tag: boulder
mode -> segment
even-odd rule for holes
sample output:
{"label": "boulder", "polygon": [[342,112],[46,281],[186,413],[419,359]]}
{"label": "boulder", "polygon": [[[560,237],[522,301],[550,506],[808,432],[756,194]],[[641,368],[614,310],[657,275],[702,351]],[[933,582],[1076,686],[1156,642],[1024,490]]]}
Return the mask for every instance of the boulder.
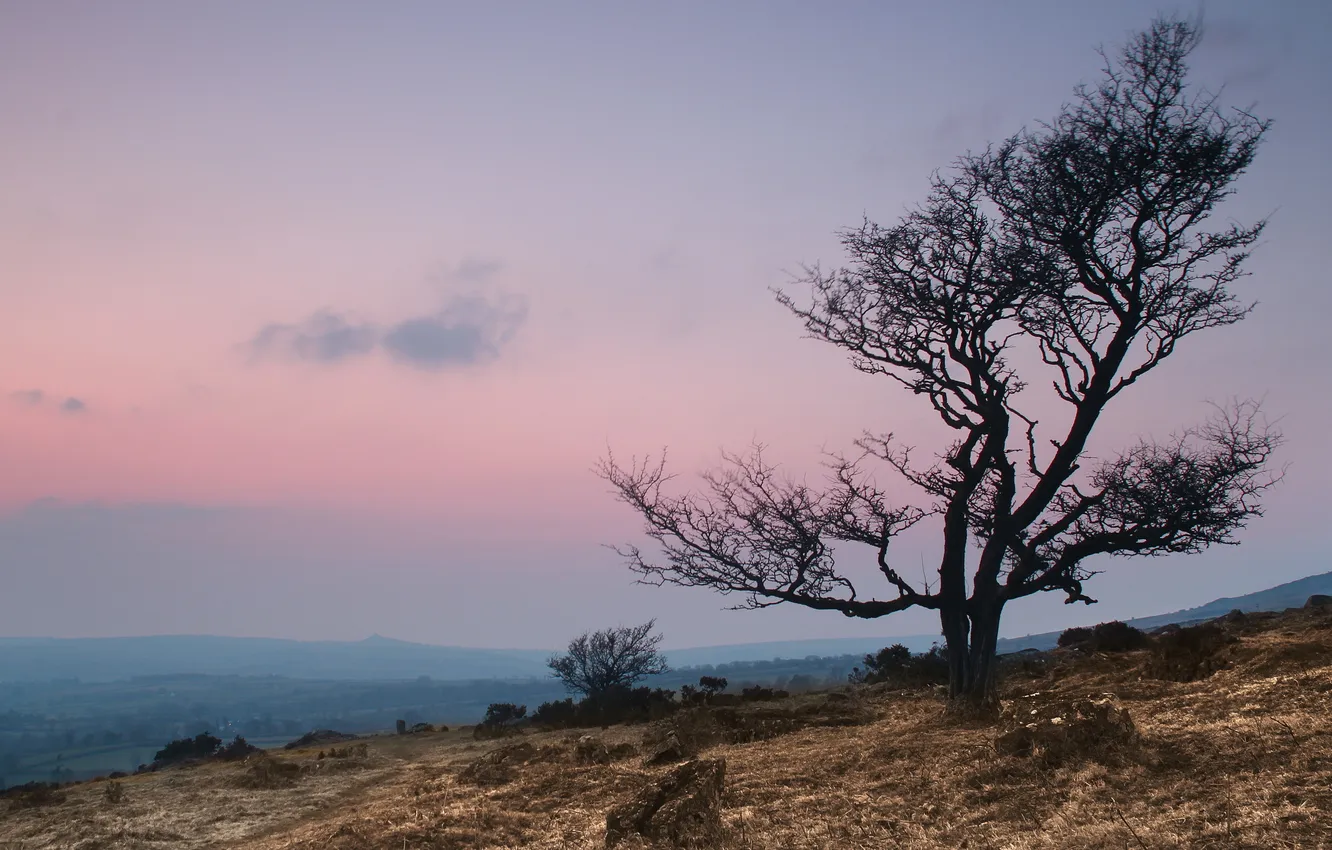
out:
{"label": "boulder", "polygon": [[610,754],[609,749],[601,739],[592,735],[583,735],[577,741],[574,748],[574,758],[576,762],[587,764],[604,764],[610,762]]}
{"label": "boulder", "polygon": [[1332,595],[1319,594],[1315,594],[1310,596],[1306,602],[1304,607],[1308,609],[1319,609],[1332,608]]}
{"label": "boulder", "polygon": [[680,761],[692,755],[690,749],[683,744],[676,730],[669,729],[656,741],[652,745],[645,760],[645,764],[651,766]]}
{"label": "boulder", "polygon": [[502,785],[512,780],[514,767],[532,760],[538,753],[531,743],[521,742],[498,748],[467,765],[458,775],[458,781],[478,785]]}
{"label": "boulder", "polygon": [[725,759],[695,759],[678,766],[661,778],[645,786],[629,800],[614,807],[608,812],[605,847],[612,848],[631,835],[639,835],[651,841],[667,842],[670,846],[685,848],[709,848],[719,846],[722,832],[720,808],[725,772]]}
{"label": "boulder", "polygon": [[1083,699],[1042,701],[1040,694],[1034,694],[1008,705],[1001,716],[1003,728],[994,741],[995,748],[1001,754],[1020,757],[1034,757],[1053,763],[1081,757],[1097,758],[1134,744],[1139,740],[1139,734],[1127,710],[1123,708],[1112,693]]}
{"label": "boulder", "polygon": [[583,735],[577,739],[573,752],[574,762],[584,764],[604,764],[633,755],[637,750],[632,744],[624,743],[613,745],[608,745],[599,737],[592,735]]}

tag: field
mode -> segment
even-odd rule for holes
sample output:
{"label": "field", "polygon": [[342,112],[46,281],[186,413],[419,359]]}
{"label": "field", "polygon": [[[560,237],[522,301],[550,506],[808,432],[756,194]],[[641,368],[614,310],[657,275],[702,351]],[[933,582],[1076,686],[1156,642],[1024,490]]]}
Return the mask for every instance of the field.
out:
{"label": "field", "polygon": [[[1196,682],[1153,679],[1150,652],[1088,653],[1060,650],[1025,671],[1013,670],[1004,684],[1005,697],[1040,704],[1112,693],[1132,717],[1140,738],[1055,759],[997,753],[994,724],[957,722],[943,715],[943,698],[930,691],[895,691],[879,685],[736,707],[721,734],[703,740],[702,756],[726,759],[720,837],[712,846],[728,848],[947,848],[1033,850],[1201,848],[1332,848],[1332,610],[1320,609],[1250,617],[1224,625],[1230,641],[1216,653],[1217,672]],[[577,731],[526,732],[527,757],[484,782],[467,781],[467,766],[516,740],[476,741],[468,731],[364,738],[365,754],[321,759],[317,749],[134,776],[117,781],[124,798],[114,802],[104,780],[68,787],[62,800],[27,806],[14,800],[0,822],[0,846],[31,848],[254,848],[258,850],[333,848],[600,848],[605,844],[607,810],[671,768],[644,766],[645,739],[661,734],[660,724],[589,730],[609,745],[630,744],[640,753],[599,765],[575,759]],[[706,710],[689,716],[701,728],[719,728]]]}

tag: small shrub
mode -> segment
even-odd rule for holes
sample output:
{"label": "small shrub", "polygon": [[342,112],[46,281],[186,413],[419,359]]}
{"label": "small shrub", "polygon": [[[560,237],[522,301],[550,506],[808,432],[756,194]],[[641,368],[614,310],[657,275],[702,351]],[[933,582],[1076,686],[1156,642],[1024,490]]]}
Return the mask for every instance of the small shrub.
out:
{"label": "small shrub", "polygon": [[530,717],[534,724],[550,728],[568,728],[576,726],[577,708],[572,698],[542,703]]}
{"label": "small shrub", "polygon": [[848,677],[853,684],[871,684],[884,682],[903,687],[921,687],[945,683],[949,680],[946,649],[935,645],[927,653],[914,654],[904,645],[894,644],[864,658],[865,669],[856,667]]}
{"label": "small shrub", "polygon": [[[327,751],[326,757],[332,759],[365,758],[368,756],[368,745],[364,743],[355,745],[351,745],[341,748],[334,747]],[[321,751],[319,756],[321,759],[325,757],[325,753]]]}
{"label": "small shrub", "polygon": [[1065,630],[1058,639],[1058,646],[1066,648],[1074,648],[1094,652],[1123,652],[1143,648],[1148,642],[1146,634],[1140,630],[1120,621],[1110,621],[1090,627],[1076,627]]}
{"label": "small shrub", "polygon": [[493,703],[488,706],[483,723],[490,726],[497,726],[512,725],[520,721],[526,716],[527,710],[525,705],[516,705],[512,703]]}
{"label": "small shrub", "polygon": [[170,764],[196,759],[204,759],[214,755],[222,744],[222,740],[204,731],[193,738],[186,738],[173,740],[155,754],[153,761],[154,766]]}
{"label": "small shrub", "polygon": [[742,700],[747,701],[769,701],[777,698],[777,693],[773,688],[756,685],[743,688],[741,695]]}
{"label": "small shrub", "polygon": [[265,754],[252,757],[248,760],[250,767],[236,782],[241,787],[255,789],[274,789],[288,787],[294,784],[303,772],[301,765],[272,757]]}
{"label": "small shrub", "polygon": [[1226,633],[1215,621],[1158,634],[1145,672],[1153,678],[1179,682],[1189,682],[1206,678],[1227,664],[1224,650],[1237,639]]}
{"label": "small shrub", "polygon": [[724,677],[705,676],[700,676],[699,683],[699,688],[709,696],[724,691],[728,685],[728,680]]}
{"label": "small shrub", "polygon": [[237,735],[232,741],[217,751],[216,757],[223,760],[240,760],[259,752],[260,748],[250,744],[241,736]]}
{"label": "small shrub", "polygon": [[0,792],[0,797],[11,799],[12,808],[38,808],[62,804],[65,800],[65,792],[61,790],[59,783],[34,781],[19,785],[10,787]]}
{"label": "small shrub", "polygon": [[106,804],[111,805],[118,805],[124,802],[125,796],[124,788],[120,782],[113,780],[106,783],[104,788],[103,797]]}
{"label": "small shrub", "polygon": [[1057,641],[1057,645],[1062,648],[1069,648],[1079,646],[1088,643],[1093,637],[1092,629],[1088,627],[1073,627],[1063,631],[1060,635]]}

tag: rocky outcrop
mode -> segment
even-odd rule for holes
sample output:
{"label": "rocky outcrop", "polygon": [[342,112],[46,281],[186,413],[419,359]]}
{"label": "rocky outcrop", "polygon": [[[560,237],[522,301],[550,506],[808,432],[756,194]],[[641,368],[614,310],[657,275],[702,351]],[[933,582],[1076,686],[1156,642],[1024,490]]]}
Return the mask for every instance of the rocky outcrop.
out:
{"label": "rocky outcrop", "polygon": [[1003,730],[995,738],[995,749],[1002,754],[1021,757],[1034,757],[1053,763],[1076,758],[1100,758],[1134,744],[1139,740],[1139,734],[1127,710],[1121,706],[1113,693],[1084,699],[1042,701],[1041,694],[1034,694],[1009,704],[1001,718]]}
{"label": "rocky outcrop", "polygon": [[633,834],[681,848],[707,848],[719,846],[722,832],[720,812],[725,773],[725,759],[718,758],[693,760],[680,765],[661,778],[645,786],[629,800],[614,807],[608,812],[605,846],[611,849]]}

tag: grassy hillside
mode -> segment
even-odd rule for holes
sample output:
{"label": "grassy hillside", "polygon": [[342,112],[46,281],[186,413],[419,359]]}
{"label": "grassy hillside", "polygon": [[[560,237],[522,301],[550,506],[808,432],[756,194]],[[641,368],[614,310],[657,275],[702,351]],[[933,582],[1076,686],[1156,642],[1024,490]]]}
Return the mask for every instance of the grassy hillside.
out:
{"label": "grassy hillside", "polygon": [[[1059,650],[1027,668],[1011,668],[1003,686],[1005,699],[1045,705],[1113,692],[1136,724],[1137,736],[1115,743],[1091,742],[1054,758],[1004,754],[996,748],[996,725],[949,720],[936,692],[869,686],[725,709],[708,709],[667,720],[679,729],[722,729],[722,734],[701,738],[703,757],[725,759],[720,844],[726,850],[773,848],[1006,848],[1012,850],[1327,848],[1332,842],[1332,612],[1323,608],[1226,622],[1200,681],[1162,680],[1153,649],[1110,655]],[[118,781],[124,798],[113,801],[104,781],[64,789],[64,799],[28,808],[16,799],[0,822],[0,838],[29,849],[250,848],[257,850],[476,848],[597,848],[604,847],[607,811],[671,769],[645,766],[641,755],[657,724],[591,730],[609,744],[628,744],[639,752],[604,764],[581,763],[574,755],[579,732],[527,732],[525,758],[483,781],[476,779],[479,760],[514,741],[476,741],[463,729],[435,735],[369,737],[365,757],[321,758],[315,750],[136,776]]]}
{"label": "grassy hillside", "polygon": [[[1234,610],[1249,612],[1274,612],[1302,606],[1312,595],[1332,595],[1332,572],[1307,577],[1270,588],[1236,597],[1223,597],[1197,607],[1158,615],[1127,620],[1129,624],[1143,630],[1150,630],[1169,624],[1185,624],[1220,617]],[[1048,632],[1015,638],[1008,638],[999,640],[999,651],[1003,653],[1029,649],[1049,650],[1055,647],[1060,632]]]}

